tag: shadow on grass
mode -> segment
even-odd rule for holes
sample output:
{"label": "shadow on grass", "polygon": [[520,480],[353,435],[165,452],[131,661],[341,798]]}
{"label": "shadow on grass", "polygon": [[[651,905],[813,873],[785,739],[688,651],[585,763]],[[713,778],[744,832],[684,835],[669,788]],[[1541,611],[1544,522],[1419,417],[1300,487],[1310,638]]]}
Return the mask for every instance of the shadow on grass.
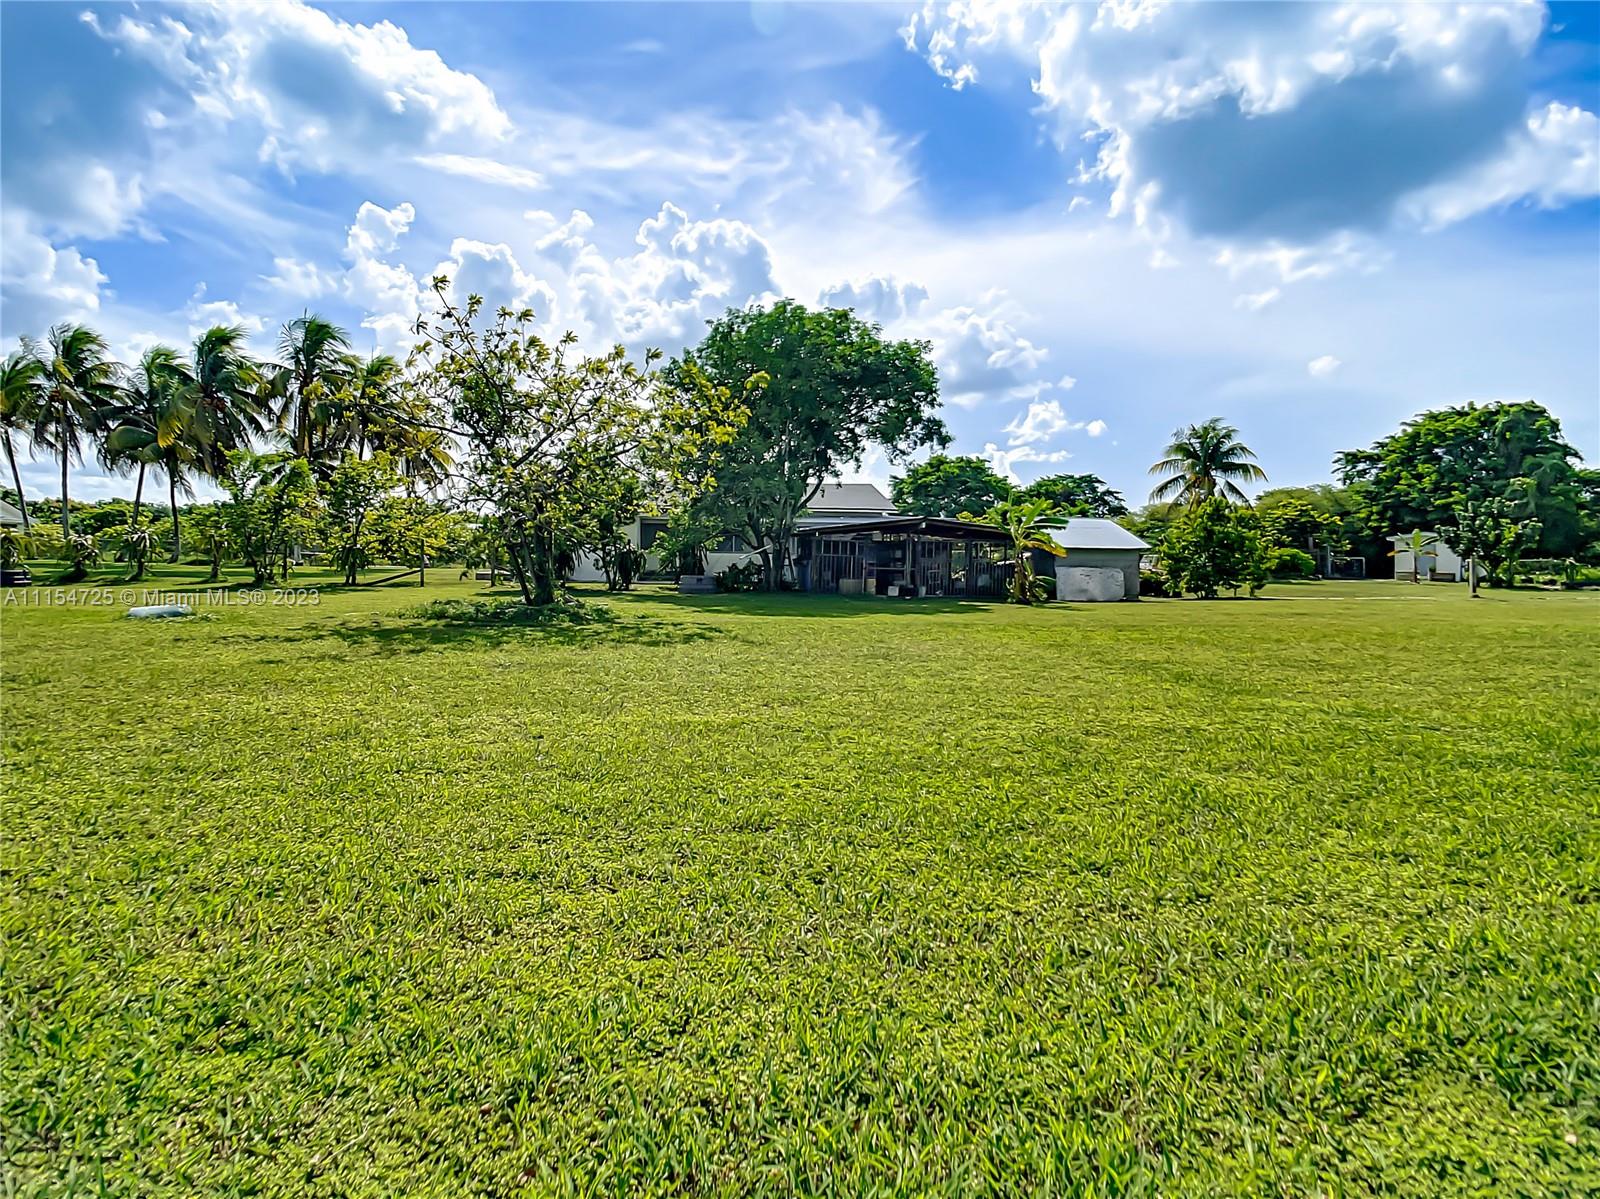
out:
{"label": "shadow on grass", "polygon": [[352,647],[362,647],[382,656],[438,650],[497,647],[520,644],[597,648],[608,646],[670,647],[730,637],[726,630],[702,624],[633,615],[586,624],[523,625],[413,619],[404,624],[389,622],[346,623],[305,629],[308,638],[335,638]]}
{"label": "shadow on grass", "polygon": [[768,617],[813,618],[978,614],[1004,605],[1001,600],[976,599],[923,598],[905,599],[872,596],[846,597],[836,595],[791,592],[775,594],[757,593],[680,594],[674,591],[639,590],[623,594],[683,611]]}

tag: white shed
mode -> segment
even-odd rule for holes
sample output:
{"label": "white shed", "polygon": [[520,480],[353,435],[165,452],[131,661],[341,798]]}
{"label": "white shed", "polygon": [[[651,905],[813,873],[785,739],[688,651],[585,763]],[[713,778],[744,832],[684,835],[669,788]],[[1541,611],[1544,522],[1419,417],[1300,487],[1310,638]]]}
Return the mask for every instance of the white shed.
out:
{"label": "white shed", "polygon": [[1056,595],[1058,600],[1074,602],[1099,602],[1139,598],[1139,564],[1142,555],[1150,548],[1148,544],[1111,519],[1073,517],[1063,526],[1051,529],[1048,535],[1066,554],[1055,559]]}

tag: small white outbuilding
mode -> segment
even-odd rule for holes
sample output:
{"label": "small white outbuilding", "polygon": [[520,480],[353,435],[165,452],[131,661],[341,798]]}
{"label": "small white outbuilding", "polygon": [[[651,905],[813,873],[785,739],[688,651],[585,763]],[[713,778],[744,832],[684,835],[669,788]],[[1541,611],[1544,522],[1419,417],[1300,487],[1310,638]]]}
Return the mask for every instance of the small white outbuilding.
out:
{"label": "small white outbuilding", "polygon": [[1056,599],[1069,602],[1105,602],[1139,598],[1139,560],[1150,548],[1148,544],[1111,519],[1073,517],[1062,526],[1049,530],[1050,537],[1066,554],[1055,559]]}

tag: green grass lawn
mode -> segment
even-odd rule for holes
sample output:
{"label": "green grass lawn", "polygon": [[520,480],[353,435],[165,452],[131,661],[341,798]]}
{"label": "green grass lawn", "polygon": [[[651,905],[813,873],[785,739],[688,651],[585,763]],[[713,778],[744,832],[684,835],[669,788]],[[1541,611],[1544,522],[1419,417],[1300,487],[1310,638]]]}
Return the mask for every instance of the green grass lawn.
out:
{"label": "green grass lawn", "polygon": [[450,571],[428,585],[323,591],[316,606],[226,605],[179,623],[128,622],[117,605],[0,608],[4,691],[4,1145],[8,1193],[323,1196],[766,1194],[1554,1195],[1595,1194],[1600,1174],[1600,597],[1385,583],[1275,586],[1263,600],[1042,607],[792,597],[679,597],[654,588],[608,599],[615,621],[553,629],[432,625],[402,615],[421,598],[477,594]]}

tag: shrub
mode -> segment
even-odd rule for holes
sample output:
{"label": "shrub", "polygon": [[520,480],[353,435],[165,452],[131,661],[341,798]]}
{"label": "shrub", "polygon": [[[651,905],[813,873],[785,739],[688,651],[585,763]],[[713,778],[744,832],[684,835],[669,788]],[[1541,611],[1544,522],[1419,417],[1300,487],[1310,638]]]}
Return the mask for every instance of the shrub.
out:
{"label": "shrub", "polygon": [[1315,560],[1310,554],[1298,549],[1279,546],[1266,551],[1266,566],[1269,573],[1275,577],[1284,578],[1308,578],[1314,576],[1316,569]]}
{"label": "shrub", "polygon": [[485,625],[529,625],[544,626],[561,624],[574,625],[608,622],[616,619],[610,609],[569,598],[545,605],[528,605],[517,599],[443,599],[431,601],[406,610],[405,614],[414,618],[454,624]]}
{"label": "shrub", "polygon": [[716,585],[721,592],[748,592],[760,589],[764,580],[764,572],[759,562],[751,561],[743,563],[734,563],[715,576]]}
{"label": "shrub", "polygon": [[1166,575],[1158,570],[1141,570],[1139,578],[1139,592],[1140,596],[1161,597],[1169,597],[1172,593]]}
{"label": "shrub", "polygon": [[62,545],[61,559],[66,568],[58,578],[57,583],[73,583],[81,581],[87,577],[89,567],[97,561],[98,553],[95,538],[87,534],[75,533],[63,538]]}

